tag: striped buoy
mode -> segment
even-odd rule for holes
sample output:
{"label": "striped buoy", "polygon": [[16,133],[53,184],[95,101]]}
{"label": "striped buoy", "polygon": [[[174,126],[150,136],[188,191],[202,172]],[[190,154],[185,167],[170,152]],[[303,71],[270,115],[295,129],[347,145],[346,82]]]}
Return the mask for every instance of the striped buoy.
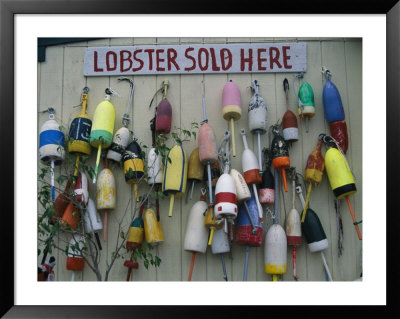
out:
{"label": "striped buoy", "polygon": [[133,184],[134,188],[135,198],[137,202],[139,202],[138,189],[138,184],[144,176],[144,164],[142,155],[142,151],[134,136],[133,139],[126,148],[123,155],[124,169],[125,180],[127,184]]}
{"label": "striped buoy", "polygon": [[40,130],[39,141],[39,154],[41,162],[46,165],[50,165],[51,183],[51,196],[53,202],[55,200],[54,179],[54,166],[58,166],[61,165],[65,157],[64,140],[65,140],[64,133],[61,131],[59,123],[55,119],[55,111],[52,107],[48,109],[49,115],[49,120],[43,123]]}

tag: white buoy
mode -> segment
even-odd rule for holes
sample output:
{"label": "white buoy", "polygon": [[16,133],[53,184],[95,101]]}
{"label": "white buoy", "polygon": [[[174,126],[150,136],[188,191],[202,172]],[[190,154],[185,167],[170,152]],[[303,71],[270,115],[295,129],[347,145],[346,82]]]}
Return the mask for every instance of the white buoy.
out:
{"label": "white buoy", "polygon": [[163,180],[163,176],[162,161],[161,154],[157,154],[155,148],[151,148],[148,153],[147,166],[148,184],[152,185],[153,184],[161,184]]}
{"label": "white buoy", "polygon": [[230,218],[236,218],[238,210],[237,207],[236,191],[236,187],[233,179],[229,173],[229,165],[226,165],[224,172],[219,178],[215,190],[215,213],[217,220],[225,217]]}
{"label": "white buoy", "polygon": [[91,198],[89,198],[86,212],[84,215],[84,224],[85,232],[89,234],[93,234],[94,233],[98,245],[100,250],[102,249],[98,234],[97,232],[103,229],[103,224],[100,216],[98,212],[97,211],[96,206],[94,202]]}
{"label": "white buoy", "polygon": [[85,206],[87,205],[89,200],[88,181],[87,175],[83,172],[80,172],[80,174],[77,179],[77,181],[74,187],[74,189],[75,199],[80,202]]}
{"label": "white buoy", "polygon": [[118,129],[114,135],[112,143],[107,153],[107,158],[116,162],[119,163],[121,162],[122,156],[130,140],[130,134],[129,129],[125,127],[120,127],[122,128]]}
{"label": "white buoy", "polygon": [[265,237],[265,246],[264,250],[265,262],[265,273],[273,275],[273,280],[276,281],[276,275],[282,274],[286,273],[287,263],[287,240],[285,232],[283,228],[278,224],[273,224],[269,229]]}

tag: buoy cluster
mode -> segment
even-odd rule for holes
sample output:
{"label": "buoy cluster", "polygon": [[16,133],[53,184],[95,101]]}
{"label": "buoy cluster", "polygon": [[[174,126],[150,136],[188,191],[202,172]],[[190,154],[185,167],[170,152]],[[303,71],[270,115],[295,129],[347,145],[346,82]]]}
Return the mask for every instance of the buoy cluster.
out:
{"label": "buoy cluster", "polygon": [[[326,119],[329,124],[332,137],[323,133],[318,137],[315,149],[308,157],[303,180],[309,184],[306,200],[302,199],[303,207],[298,211],[295,206],[295,191],[299,189],[292,176],[292,207],[285,221],[285,228],[280,225],[280,177],[284,191],[288,193],[287,171],[291,166],[289,151],[292,144],[300,139],[297,119],[289,104],[289,83],[286,78],[283,83],[287,109],[281,122],[268,127],[268,101],[261,96],[259,83],[256,79],[251,83],[253,92],[248,108],[248,130],[257,137],[257,156],[249,146],[245,129],[240,130],[244,148],[241,158],[241,170],[232,167],[230,156],[236,157],[235,124],[242,117],[242,97],[238,85],[230,80],[221,88],[222,106],[222,117],[229,122],[230,129],[223,140],[226,145],[226,152],[221,152],[222,147],[218,148],[216,136],[206,114],[205,91],[203,81],[201,85],[203,118],[200,124],[197,141],[198,145],[191,151],[189,159],[182,143],[175,142],[163,159],[156,145],[156,137],[168,135],[172,127],[173,107],[167,99],[168,80],[163,81],[161,89],[163,96],[155,111],[155,116],[151,122],[152,146],[146,154],[142,151],[141,142],[128,127],[134,85],[132,80],[126,78],[120,79],[130,81],[131,91],[127,113],[123,117],[123,126],[114,133],[115,109],[110,97],[117,93],[107,87],[105,98],[96,107],[92,122],[86,113],[87,87],[82,94],[82,111],[71,123],[68,142],[68,152],[76,155],[76,164],[64,190],[55,199],[54,192],[54,166],[62,163],[65,157],[64,135],[55,119],[53,110],[49,110],[50,118],[41,126],[39,155],[43,163],[51,166],[53,211],[52,221],[76,231],[81,220],[86,234],[95,236],[99,250],[102,246],[97,232],[103,231],[103,241],[107,241],[107,228],[108,212],[117,208],[116,183],[112,169],[119,163],[123,166],[125,183],[134,187],[134,199],[139,203],[143,198],[139,195],[138,186],[143,180],[158,193],[169,197],[170,203],[167,216],[172,217],[175,199],[184,195],[189,184],[186,200],[192,200],[196,184],[201,184],[201,197],[192,206],[188,213],[183,244],[183,249],[192,254],[188,280],[192,279],[196,254],[205,254],[209,245],[213,253],[221,256],[224,280],[228,280],[224,254],[232,254],[232,243],[245,246],[245,261],[243,279],[247,281],[250,247],[261,247],[264,240],[265,273],[272,275],[273,281],[278,281],[278,276],[286,273],[287,263],[287,244],[293,248],[293,278],[299,279],[296,272],[296,247],[301,246],[303,234],[311,252],[321,252],[325,268],[332,281],[322,250],[329,248],[329,242],[317,215],[310,207],[311,185],[321,184],[325,169],[334,195],[339,200],[346,197],[359,239],[361,235],[349,197],[356,192],[356,185],[345,156],[348,146],[347,130],[339,91],[330,80],[330,71],[325,71],[326,82],[323,91],[323,101]],[[143,240],[154,245],[165,241],[160,222],[159,196],[155,195],[156,203],[154,209],[151,199],[143,200],[127,231],[126,247],[131,253],[131,258],[123,263],[128,269],[127,281],[131,276],[131,270],[139,267],[133,257],[135,250],[141,248]],[[309,121],[316,113],[313,89],[304,79],[298,90],[298,115],[300,119],[307,118],[307,132]],[[87,244],[87,239],[75,234],[70,243],[66,268],[74,272],[83,270],[84,262],[80,248]],[[88,176],[79,166],[83,158],[91,155],[91,147],[97,148],[97,159],[92,179],[96,186],[96,199],[89,198]],[[268,134],[271,141],[270,145],[262,145],[261,136]],[[322,145],[326,146],[325,159],[321,153]],[[103,169],[98,173],[102,157]],[[98,212],[104,212],[103,222]],[[273,223],[268,226],[269,215]]]}

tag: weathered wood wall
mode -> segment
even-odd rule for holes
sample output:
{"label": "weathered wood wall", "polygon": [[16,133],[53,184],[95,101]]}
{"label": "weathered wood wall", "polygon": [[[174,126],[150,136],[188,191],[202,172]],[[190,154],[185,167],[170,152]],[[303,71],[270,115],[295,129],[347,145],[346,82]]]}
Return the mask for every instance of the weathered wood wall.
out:
{"label": "weathered wood wall", "polygon": [[[315,94],[316,114],[309,123],[309,133],[305,132],[304,123],[299,121],[300,140],[290,149],[291,162],[298,172],[303,173],[308,156],[315,146],[319,133],[329,133],[329,128],[324,118],[322,99],[322,90],[324,83],[321,66],[327,66],[333,73],[332,80],[340,91],[347,121],[349,137],[349,148],[347,156],[355,178],[358,191],[351,199],[358,221],[362,218],[362,39],[323,38],[111,38],[98,40],[47,47],[46,52],[46,61],[38,64],[38,110],[43,110],[50,106],[56,108],[56,119],[68,129],[71,121],[80,111],[79,107],[81,90],[85,86],[89,86],[88,114],[92,119],[96,105],[104,98],[104,88],[111,87],[121,95],[111,99],[116,111],[116,130],[121,126],[121,116],[126,110],[129,94],[129,85],[125,82],[119,83],[116,77],[83,77],[84,49],[89,46],[110,46],[144,44],[262,42],[307,41],[307,66],[306,79],[312,86]],[[163,80],[168,78],[170,85],[167,97],[173,107],[173,127],[190,128],[190,122],[202,120],[202,112],[200,82],[205,81],[207,115],[219,142],[229,124],[221,116],[221,95],[224,84],[230,79],[237,83],[241,91],[244,111],[240,120],[235,125],[237,157],[232,159],[232,167],[241,171],[241,153],[243,149],[240,133],[241,128],[248,130],[247,114],[246,109],[252,94],[249,88],[252,80],[258,79],[261,93],[267,102],[269,126],[281,119],[286,109],[282,83],[284,78],[288,78],[291,85],[289,99],[293,112],[297,108],[292,85],[293,74],[248,74],[175,75],[161,76],[156,75],[134,76],[135,90],[131,115],[135,135],[143,144],[151,145],[151,134],[149,123],[154,114],[154,107],[160,100],[160,93],[153,103],[152,110],[148,109],[149,102]],[[341,206],[344,232],[344,254],[338,259],[336,220],[333,195],[325,173],[322,183],[313,189],[310,201],[312,208],[317,212],[330,243],[325,253],[334,280],[350,281],[359,278],[361,271],[361,242],[357,238],[347,205],[343,199]],[[141,263],[139,270],[132,270],[131,281],[186,281],[190,265],[191,254],[183,250],[183,242],[189,210],[199,195],[200,185],[196,184],[194,199],[186,204],[184,198],[175,200],[173,218],[167,218],[168,199],[161,201],[161,221],[165,240],[158,248],[158,256],[163,260],[159,269],[151,267],[147,271]],[[108,242],[103,244],[101,267],[103,274],[115,246],[117,222],[121,220],[126,208],[133,214],[133,187],[125,183],[122,169],[114,166],[113,170],[117,183],[117,208],[109,213]],[[297,272],[301,281],[324,281],[325,277],[320,255],[309,252],[307,245],[303,244],[297,251]],[[209,248],[205,255],[197,255],[192,281],[223,281],[220,257],[212,254]],[[272,277],[264,272],[264,246],[257,248],[251,248],[248,273],[248,281],[269,281]],[[229,280],[242,281],[245,248],[234,244],[231,259],[226,256],[227,271]],[[66,257],[63,252],[57,252],[56,278],[60,281],[69,281],[71,274],[66,269]],[[280,224],[284,227],[285,217],[291,207],[291,183],[288,193],[280,192]],[[117,260],[108,280],[125,281],[127,268],[123,266],[123,260]],[[77,274],[76,280],[93,281],[96,277],[89,267],[85,267],[84,273]],[[292,251],[288,249],[288,271],[283,277],[283,281],[292,281]],[[197,145],[197,141],[183,144],[188,156]],[[47,113],[38,113],[38,131],[47,117]],[[256,139],[248,132],[249,145],[256,151]],[[263,146],[270,146],[269,135],[262,135]],[[90,182],[89,189],[91,198],[95,199],[95,186]],[[88,163],[94,166],[96,153],[94,149]],[[144,182],[139,188],[140,195],[148,191]],[[264,225],[264,235],[271,222],[269,218]],[[296,208],[301,211],[301,203],[296,196]],[[128,227],[128,219],[125,217],[123,226]],[[57,168],[56,176],[60,173],[62,168]],[[38,204],[39,215],[41,210]]]}

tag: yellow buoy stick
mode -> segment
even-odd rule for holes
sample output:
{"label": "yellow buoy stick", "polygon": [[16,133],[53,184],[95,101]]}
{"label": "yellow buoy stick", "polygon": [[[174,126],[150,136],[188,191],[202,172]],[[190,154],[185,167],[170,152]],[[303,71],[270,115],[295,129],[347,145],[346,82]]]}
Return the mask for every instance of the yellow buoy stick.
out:
{"label": "yellow buoy stick", "polygon": [[235,139],[234,130],[234,118],[232,117],[230,121],[231,123],[231,131],[232,135],[231,133],[232,141],[232,156],[235,157],[236,157]]}
{"label": "yellow buoy stick", "polygon": [[[78,176],[79,160],[80,156],[78,154],[76,157],[75,168],[73,176],[75,177]],[[74,179],[73,184],[77,183],[76,182]]]}
{"label": "yellow buoy stick", "polygon": [[169,212],[168,216],[171,217],[172,217],[172,213],[174,204],[174,196],[176,195],[172,194],[170,196],[170,203]]}
{"label": "yellow buoy stick", "polygon": [[302,215],[302,219],[301,222],[303,223],[305,220],[306,213],[307,209],[310,196],[312,185],[312,183],[310,183],[309,186],[307,193],[306,200],[304,206]]}
{"label": "yellow buoy stick", "polygon": [[134,183],[134,193],[136,201],[137,202],[141,201],[140,200],[138,196],[138,188],[137,183]]}
{"label": "yellow buoy stick", "polygon": [[101,147],[102,144],[100,143],[98,147],[98,151],[97,156],[95,169],[93,183],[94,185],[96,182],[97,176],[99,164],[100,163]]}
{"label": "yellow buoy stick", "polygon": [[211,228],[210,229],[210,234],[209,238],[208,245],[211,245],[212,243],[213,237],[215,230],[215,228],[213,227]]}
{"label": "yellow buoy stick", "polygon": [[278,281],[278,276],[274,274],[273,276],[272,274],[272,278],[274,282]]}

